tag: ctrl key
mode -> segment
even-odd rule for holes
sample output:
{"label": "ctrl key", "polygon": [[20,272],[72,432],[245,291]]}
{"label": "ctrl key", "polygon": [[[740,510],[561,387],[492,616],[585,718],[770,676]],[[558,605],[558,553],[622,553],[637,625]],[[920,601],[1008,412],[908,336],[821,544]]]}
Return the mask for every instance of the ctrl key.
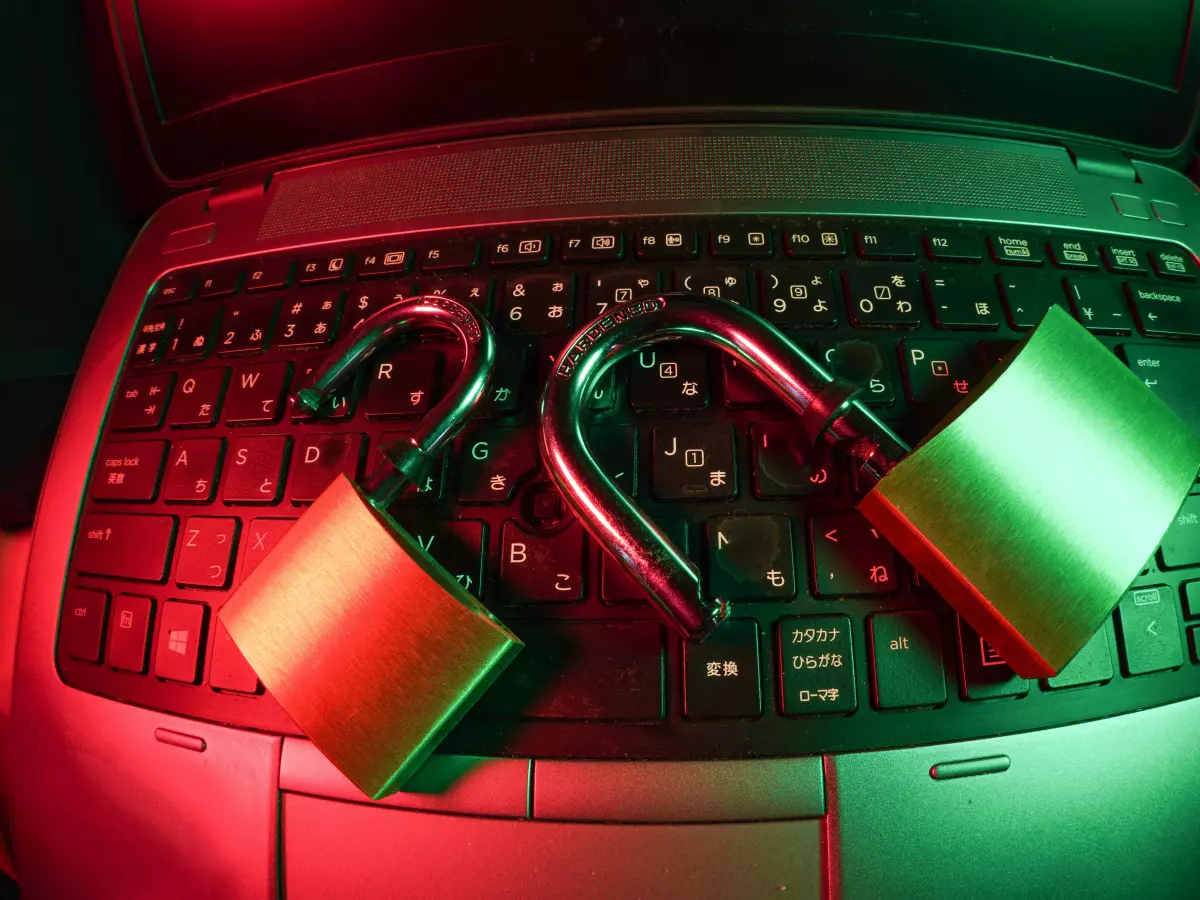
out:
{"label": "ctrl key", "polygon": [[69,656],[82,661],[94,663],[99,662],[103,636],[104,621],[110,596],[103,591],[80,588],[73,588],[66,594],[59,631],[59,648]]}

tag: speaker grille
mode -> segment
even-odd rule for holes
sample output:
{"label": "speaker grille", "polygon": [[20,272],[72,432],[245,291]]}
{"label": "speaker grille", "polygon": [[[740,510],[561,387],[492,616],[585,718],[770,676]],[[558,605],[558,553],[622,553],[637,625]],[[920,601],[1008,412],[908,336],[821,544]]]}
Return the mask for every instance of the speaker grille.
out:
{"label": "speaker grille", "polygon": [[785,134],[630,136],[567,138],[438,152],[405,152],[280,176],[258,238],[265,239],[329,229],[435,217],[587,205],[593,214],[635,212],[634,205],[669,202],[763,202],[773,209],[792,202],[878,202],[911,206],[963,206],[976,210],[1084,216],[1065,153],[1031,152],[995,146],[870,137]]}

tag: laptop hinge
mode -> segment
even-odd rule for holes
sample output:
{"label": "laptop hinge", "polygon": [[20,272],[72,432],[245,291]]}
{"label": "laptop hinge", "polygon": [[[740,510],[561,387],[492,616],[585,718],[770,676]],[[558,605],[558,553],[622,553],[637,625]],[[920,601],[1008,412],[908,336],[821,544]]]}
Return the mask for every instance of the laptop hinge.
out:
{"label": "laptop hinge", "polygon": [[271,179],[271,173],[256,172],[232,176],[221,181],[211,190],[206,202],[206,210],[210,211],[236,204],[260,199],[264,196]]}
{"label": "laptop hinge", "polygon": [[1084,174],[1131,182],[1137,182],[1137,173],[1131,161],[1124,154],[1109,148],[1087,144],[1071,144],[1067,149],[1075,163],[1077,170]]}

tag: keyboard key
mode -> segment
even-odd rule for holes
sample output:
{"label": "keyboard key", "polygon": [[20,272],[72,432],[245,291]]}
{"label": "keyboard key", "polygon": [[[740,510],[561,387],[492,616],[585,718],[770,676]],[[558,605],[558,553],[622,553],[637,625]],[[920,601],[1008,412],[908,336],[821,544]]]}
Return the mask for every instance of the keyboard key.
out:
{"label": "keyboard key", "polygon": [[113,668],[140,674],[146,672],[146,660],[149,647],[150,621],[153,608],[153,598],[143,596],[119,593],[113,602],[108,628],[108,643],[106,651],[107,664]]}
{"label": "keyboard key", "polygon": [[361,286],[349,293],[345,309],[345,327],[343,331],[347,333],[357,328],[370,317],[384,308],[415,293],[413,285],[387,282],[380,284]]}
{"label": "keyboard key", "polygon": [[278,299],[255,298],[227,304],[219,327],[217,348],[219,356],[262,352],[270,340],[271,325],[279,308]]}
{"label": "keyboard key", "polygon": [[1168,249],[1156,249],[1149,253],[1150,260],[1156,273],[1161,277],[1165,278],[1192,281],[1196,280],[1197,270],[1193,259],[1188,251]]}
{"label": "keyboard key", "polygon": [[[648,603],[648,597],[645,591],[607,551],[601,550],[599,555],[601,560],[601,597],[603,602],[612,604],[635,603]],[[687,520],[671,518],[666,519],[659,517],[653,521],[682,555],[689,556],[688,525]]]}
{"label": "keyboard key", "polygon": [[[481,417],[500,417],[516,413],[521,407],[526,367],[526,347],[522,344],[506,340],[497,340],[496,359],[492,377],[488,384],[483,402],[477,414]],[[457,373],[461,368],[461,354],[452,354],[447,357],[444,374]]]}
{"label": "keyboard key", "polygon": [[1200,581],[1191,581],[1182,585],[1181,588],[1183,595],[1183,610],[1185,618],[1193,619],[1200,618]]}
{"label": "keyboard key", "polygon": [[165,578],[176,527],[176,517],[165,515],[141,515],[106,513],[88,513],[83,517],[79,530],[74,559],[75,570],[81,573],[141,581],[162,582]]}
{"label": "keyboard key", "polygon": [[398,275],[408,272],[412,264],[412,253],[405,247],[393,244],[376,247],[364,252],[359,259],[356,273],[359,278],[368,278]]}
{"label": "keyboard key", "polygon": [[995,298],[993,285],[983,272],[976,271],[953,273],[938,269],[924,274],[925,288],[936,326],[945,329],[997,330],[1003,314]]}
{"label": "keyboard key", "polygon": [[1114,673],[1109,647],[1109,620],[1105,619],[1105,623],[1079,652],[1056,676],[1046,679],[1045,684],[1048,689],[1061,689],[1101,683],[1111,680]]}
{"label": "keyboard key", "polygon": [[129,430],[152,429],[161,426],[167,409],[167,402],[175,377],[173,373],[158,373],[149,375],[129,376],[122,380],[115,395],[110,416],[110,425],[115,430]]}
{"label": "keyboard key", "polygon": [[844,235],[840,228],[826,226],[822,227],[810,224],[797,226],[785,230],[784,239],[784,249],[788,257],[797,258],[834,258],[846,256],[846,244]]}
{"label": "keyboard key", "polygon": [[163,441],[140,441],[136,442],[106,442],[100,450],[92,484],[92,497],[97,500],[120,501],[152,501],[156,495],[167,444]]}
{"label": "keyboard key", "polygon": [[748,369],[745,364],[732,355],[722,353],[721,358],[722,374],[726,407],[733,409],[773,405],[779,402],[777,397],[768,385]]}
{"label": "keyboard key", "polygon": [[486,716],[599,721],[657,721],[664,717],[663,628],[654,622],[626,622],[508,621],[509,625],[526,647],[485,694],[476,708]]}
{"label": "keyboard key", "polygon": [[479,245],[477,241],[464,239],[452,240],[447,239],[421,251],[420,264],[422,272],[436,272],[452,270],[472,270],[479,264]]}
{"label": "keyboard key", "polygon": [[441,354],[435,351],[406,349],[389,355],[370,365],[362,408],[367,419],[374,419],[405,416],[422,416],[431,408],[436,397],[442,360]]}
{"label": "keyboard key", "polygon": [[235,373],[226,398],[225,421],[229,424],[263,424],[277,422],[280,417],[288,383],[290,364],[286,362],[250,364],[240,367]]}
{"label": "keyboard key", "polygon": [[[432,461],[425,472],[405,488],[399,499],[399,503],[409,505],[413,504],[428,505],[438,502],[442,498],[446,456],[442,454]],[[383,464],[391,465],[385,459],[381,451],[394,441],[405,439],[409,431],[389,431],[381,435],[372,452],[366,469],[366,473],[374,473]]]}
{"label": "keyboard key", "polygon": [[895,551],[858,511],[848,510],[843,512],[825,513],[811,517],[809,524],[810,568],[813,574],[813,594],[818,597],[833,597],[881,594],[895,591],[899,581]]}
{"label": "keyboard key", "polygon": [[623,233],[612,229],[601,229],[571,233],[562,240],[562,261],[567,262],[608,261],[620,260],[623,256]]}
{"label": "keyboard key", "polygon": [[1027,330],[1039,324],[1051,307],[1056,304],[1066,308],[1066,304],[1060,287],[1041,273],[1025,272],[1011,272],[997,278],[1005,303],[1010,323],[1017,330]]}
{"label": "keyboard key", "polygon": [[698,345],[675,342],[666,342],[640,351],[630,361],[629,394],[630,404],[634,409],[645,410],[697,409],[707,408],[709,400],[708,355],[706,348]]}
{"label": "keyboard key", "polygon": [[231,573],[231,565],[240,521],[236,518],[194,516],[186,519],[180,539],[180,550],[175,570],[175,582],[181,586],[222,589],[228,586]]}
{"label": "keyboard key", "polygon": [[534,274],[505,282],[498,306],[497,317],[504,328],[511,332],[525,334],[550,334],[571,331],[574,323],[574,275]]}
{"label": "keyboard key", "polygon": [[1174,286],[1126,284],[1125,288],[1139,320],[1139,329],[1148,336],[1187,337],[1200,337],[1200,291],[1190,288],[1179,288]]}
{"label": "keyboard key", "polygon": [[[298,412],[294,400],[294,393],[287,398],[291,417],[295,421],[308,421],[319,420],[324,422],[343,421],[353,415],[356,386],[365,367],[360,367],[359,372],[351,375],[345,384],[336,392],[328,396],[315,415]],[[307,358],[297,363],[294,388],[298,389],[304,385],[312,373],[325,360],[321,355]]]}
{"label": "keyboard key", "polygon": [[442,296],[448,296],[465,304],[473,305],[484,316],[490,315],[493,283],[491,278],[461,278],[439,279],[435,281],[422,281],[421,292]]}
{"label": "keyboard key", "polygon": [[257,694],[263,688],[256,674],[239,650],[222,623],[216,619],[212,651],[212,660],[209,673],[209,685],[213,690],[249,694]]}
{"label": "keyboard key", "polygon": [[219,304],[199,307],[190,307],[179,316],[173,335],[169,341],[166,355],[167,361],[173,361],[206,357],[213,345],[215,332],[221,312]]}
{"label": "keyboard key", "polygon": [[872,656],[872,689],[874,705],[880,709],[896,709],[939,706],[946,702],[947,696],[942,657],[941,629],[937,614],[927,611],[878,613],[869,616],[869,627]]}
{"label": "keyboard key", "polygon": [[905,338],[900,347],[908,398],[914,403],[947,408],[962,399],[982,378],[981,365],[977,354],[971,346],[960,341],[942,340],[922,340]]}
{"label": "keyboard key", "polygon": [[859,255],[864,259],[883,260],[916,260],[917,250],[915,235],[908,228],[888,227],[868,227],[856,232],[856,242]]}
{"label": "keyboard key", "polygon": [[296,295],[284,299],[277,329],[276,346],[282,349],[292,349],[304,347],[324,346],[330,343],[336,335],[338,318],[342,307],[344,292],[321,291]]}
{"label": "keyboard key", "polygon": [[290,261],[282,260],[265,260],[251,266],[245,277],[244,289],[248,292],[263,291],[281,289],[288,287],[291,281],[294,266]]}
{"label": "keyboard key", "polygon": [[1125,673],[1130,676],[1177,668],[1183,663],[1182,638],[1174,594],[1164,586],[1131,589],[1123,596],[1118,606],[1117,616],[1119,643]]}
{"label": "keyboard key", "polygon": [[242,542],[242,556],[239,569],[239,583],[244,580],[270,552],[296,521],[294,518],[253,518],[247,527]]}
{"label": "keyboard key", "polygon": [[978,635],[971,626],[959,617],[958,622],[959,656],[959,668],[963,698],[969,700],[984,700],[1025,696],[1029,689],[1028,681],[1014,673],[1004,660],[985,639]]}
{"label": "keyboard key", "polygon": [[241,278],[241,272],[231,267],[216,271],[202,273],[197,283],[196,298],[207,299],[231,295],[237,291]]}
{"label": "keyboard key", "polygon": [[401,523],[427,553],[468,591],[478,598],[483,598],[485,541],[485,522],[475,520],[433,521],[425,516],[421,518],[402,518]]}
{"label": "keyboard key", "polygon": [[684,641],[684,713],[690,719],[711,719],[756,717],[762,713],[762,696],[758,641],[758,624],[752,619],[728,619],[702,642]]}
{"label": "keyboard key", "polygon": [[837,470],[824,448],[813,448],[798,437],[795,422],[755,422],[751,429],[755,494],[761,498],[786,498],[835,493],[837,486]]}
{"label": "keyboard key", "polygon": [[1193,663],[1200,663],[1200,626],[1195,626],[1188,628],[1187,633],[1190,655]]}
{"label": "keyboard key", "polygon": [[1050,252],[1055,265],[1066,268],[1095,269],[1099,266],[1099,254],[1093,242],[1074,237],[1060,237],[1052,239],[1049,243]]}
{"label": "keyboard key", "polygon": [[638,258],[645,260],[683,260],[696,258],[698,250],[696,230],[671,227],[664,227],[641,232],[637,235],[636,248]]}
{"label": "keyboard key", "polygon": [[302,261],[298,266],[299,283],[303,285],[340,281],[352,266],[353,258],[345,255],[332,255],[332,254]]}
{"label": "keyboard key", "polygon": [[853,325],[859,328],[882,327],[915,327],[922,322],[922,302],[919,272],[913,268],[860,267],[849,268],[845,274],[846,295]]}
{"label": "keyboard key", "polygon": [[491,247],[490,260],[493,266],[533,264],[538,265],[547,263],[550,258],[553,244],[552,239],[546,236],[527,236],[525,237],[505,238],[494,242]]}
{"label": "keyboard key", "polygon": [[846,339],[820,338],[816,343],[818,359],[831,374],[856,384],[863,390],[858,399],[873,407],[887,407],[893,404],[896,396],[898,382],[890,350],[884,352],[874,343],[861,339]]}
{"label": "keyboard key", "polygon": [[1200,496],[1191,496],[1185,500],[1162,539],[1160,552],[1163,568],[1175,568],[1200,564]]}
{"label": "keyboard key", "polygon": [[781,697],[782,712],[788,716],[803,715],[840,714],[854,712],[858,707],[850,619],[843,615],[783,618],[778,623],[778,639],[780,651]]}
{"label": "keyboard key", "polygon": [[215,424],[219,418],[221,402],[229,375],[229,369],[224,367],[191,371],[184,374],[176,386],[170,406],[169,425],[175,427],[208,426]]}
{"label": "keyboard key", "polygon": [[713,230],[710,235],[710,252],[714,258],[759,259],[771,258],[774,251],[773,233],[770,227],[759,223],[730,227],[723,226]]}
{"label": "keyboard key", "polygon": [[927,255],[935,261],[964,262],[976,263],[983,260],[983,249],[980,237],[977,233],[956,230],[939,230],[925,233],[924,242]]}
{"label": "keyboard key", "polygon": [[767,269],[762,272],[762,310],[765,318],[779,328],[831,328],[838,324],[838,304],[833,270],[826,269],[800,268],[794,266]]}
{"label": "keyboard key", "polygon": [[1119,285],[1108,278],[1073,277],[1064,280],[1064,284],[1076,317],[1090,332],[1101,334],[1130,334],[1133,326],[1133,321],[1128,305]]}
{"label": "keyboard key", "polygon": [[104,633],[104,625],[109,599],[108,593],[103,591],[71,587],[66,594],[59,626],[58,639],[60,651],[73,658],[86,662],[99,663]]}
{"label": "keyboard key", "polygon": [[657,500],[731,499],[737,496],[737,476],[733,427],[730,422],[692,425],[661,425],[653,428],[652,491]]}
{"label": "keyboard key", "polygon": [[998,263],[1014,265],[1041,266],[1044,261],[1044,253],[1039,240],[1031,236],[1012,233],[993,234],[988,239],[992,256]]}
{"label": "keyboard key", "polygon": [[358,480],[363,436],[358,433],[338,433],[307,433],[301,437],[292,461],[292,469],[289,481],[289,498],[294,503],[307,503],[315,501],[325,489],[341,473],[353,481]]}
{"label": "keyboard key", "polygon": [[712,518],[707,521],[707,581],[710,594],[729,600],[781,600],[794,598],[796,590],[791,520],[787,515],[752,515],[736,514]]}
{"label": "keyboard key", "polygon": [[583,577],[584,539],[582,527],[574,522],[558,533],[550,536],[539,536],[527,533],[511,519],[503,523],[500,548],[500,577],[502,598],[508,603],[549,602],[567,602],[581,600],[583,596]]}
{"label": "keyboard key", "polygon": [[136,339],[130,361],[130,365],[139,367],[155,365],[161,362],[167,347],[167,341],[173,329],[175,321],[174,316],[152,313],[145,316],[139,325]]}
{"label": "keyboard key", "polygon": [[588,443],[594,458],[601,469],[626,496],[635,497],[637,489],[637,469],[636,432],[632,427],[619,425],[593,425],[588,430]]}
{"label": "keyboard key", "polygon": [[458,499],[465,503],[508,503],[519,481],[540,466],[535,430],[528,428],[499,427],[470,429],[460,438],[455,456],[458,473]]}
{"label": "keyboard key", "polygon": [[1144,274],[1149,270],[1140,251],[1126,244],[1108,244],[1103,246],[1103,255],[1107,266],[1111,271],[1119,273]]}
{"label": "keyboard key", "polygon": [[647,269],[612,271],[594,275],[588,280],[587,301],[585,314],[587,321],[612,309],[614,305],[624,303],[641,296],[656,293],[659,289],[659,276],[657,270]]}
{"label": "keyboard key", "polygon": [[273,504],[278,502],[282,494],[282,480],[290,439],[285,436],[237,437],[232,441],[224,472],[222,498],[227,503]]}
{"label": "keyboard key", "polygon": [[191,684],[198,683],[201,666],[201,653],[208,610],[206,604],[168,600],[163,605],[159,620],[154,671],[156,677],[168,680]]}
{"label": "keyboard key", "polygon": [[676,291],[696,293],[711,297],[721,298],[745,307],[749,307],[749,290],[744,269],[727,266],[699,266],[678,270],[674,274],[674,286]]}
{"label": "keyboard key", "polygon": [[150,302],[152,306],[162,306],[184,302],[192,298],[195,288],[195,275],[188,273],[173,272],[163,276],[154,286],[150,295]]}
{"label": "keyboard key", "polygon": [[219,468],[223,449],[223,440],[218,438],[177,441],[169,455],[162,495],[164,502],[209,503],[214,499]]}

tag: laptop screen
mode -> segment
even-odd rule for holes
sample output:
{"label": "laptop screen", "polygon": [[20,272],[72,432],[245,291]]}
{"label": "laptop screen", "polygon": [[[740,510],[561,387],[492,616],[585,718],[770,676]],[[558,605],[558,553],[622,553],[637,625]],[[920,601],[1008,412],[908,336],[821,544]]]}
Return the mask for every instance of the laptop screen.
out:
{"label": "laptop screen", "polygon": [[448,0],[436,3],[348,0],[115,0],[114,30],[151,148],[169,179],[375,135],[526,117],[640,109],[791,110],[949,118],[1084,135],[1130,146],[1166,148],[1181,142],[1190,127],[1194,99],[1186,60],[1192,0],[1010,0],[1000,3],[924,0],[786,3],[750,10],[743,4],[702,0],[655,9],[644,3],[534,0],[511,4]]}

